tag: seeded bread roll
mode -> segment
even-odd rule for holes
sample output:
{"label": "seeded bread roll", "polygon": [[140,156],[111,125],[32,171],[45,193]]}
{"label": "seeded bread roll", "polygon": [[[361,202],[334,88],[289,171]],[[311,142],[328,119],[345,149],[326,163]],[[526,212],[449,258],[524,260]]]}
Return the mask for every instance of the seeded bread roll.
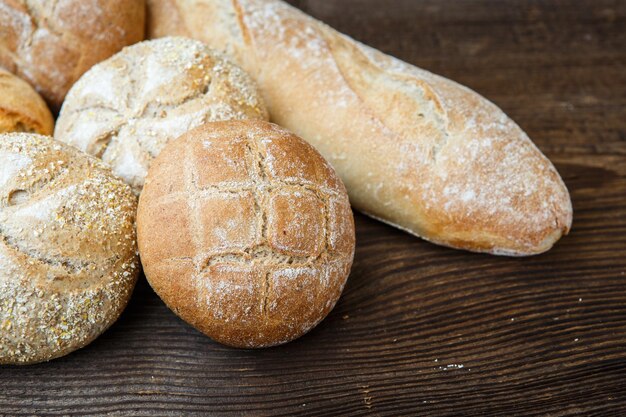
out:
{"label": "seeded bread roll", "polygon": [[75,81],[93,65],[111,56],[123,47],[143,40],[145,19],[145,0],[63,0],[53,1],[31,0],[0,0],[0,65],[29,82],[47,101],[54,112],[58,111],[67,92]]}
{"label": "seeded bread roll", "polygon": [[333,165],[346,184],[353,206],[364,213],[433,242],[456,248],[502,255],[526,256],[548,251],[571,228],[573,212],[568,190],[553,165],[531,141],[525,132],[492,103],[466,87],[383,54],[348,37],[279,0],[149,0],[151,36],[182,34],[202,40],[212,47],[227,51],[237,63],[254,76],[265,99],[273,121],[289,129],[314,145]]}
{"label": "seeded bread roll", "polygon": [[51,113],[43,99],[36,93],[30,85],[16,76],[0,68],[0,134],[14,132],[26,132],[37,133],[45,135],[52,135],[54,123]]}
{"label": "seeded bread roll", "polygon": [[50,360],[67,354],[88,344],[108,328],[119,316],[129,300],[137,278],[138,266],[134,226],[136,199],[129,187],[116,177],[99,161],[73,148],[54,141],[50,138],[33,134],[16,133],[0,135],[0,364],[28,364]]}
{"label": "seeded bread roll", "polygon": [[341,294],[352,264],[355,242],[353,218],[345,188],[331,167],[316,150],[296,136],[275,125],[259,121],[232,121],[206,124],[170,143],[153,164],[140,199],[138,214],[138,240],[142,262],[148,281],[169,307],[183,319],[218,342],[239,348],[259,348],[283,344],[303,335],[315,326],[331,311]]}
{"label": "seeded bread roll", "polygon": [[113,57],[95,66],[78,81],[68,95],[56,125],[55,138],[101,158],[112,166],[114,173],[121,177],[139,194],[152,159],[158,155],[167,142],[198,126],[211,121],[256,118],[268,120],[267,112],[254,83],[248,75],[221,55],[212,51],[201,42],[185,38],[165,38],[141,43],[127,48]]}

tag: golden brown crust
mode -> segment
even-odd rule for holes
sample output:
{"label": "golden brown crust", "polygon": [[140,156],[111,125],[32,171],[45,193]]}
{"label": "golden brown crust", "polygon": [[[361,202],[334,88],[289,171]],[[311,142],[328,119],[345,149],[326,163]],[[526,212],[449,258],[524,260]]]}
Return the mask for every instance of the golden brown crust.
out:
{"label": "golden brown crust", "polygon": [[308,332],[332,310],[343,289],[352,263],[355,242],[353,218],[345,188],[331,167],[313,147],[278,126],[260,121],[233,121],[206,124],[171,142],[153,163],[140,198],[137,223],[139,248],[145,273],[153,288],[176,314],[215,340],[231,346],[252,348],[272,346],[288,342]]}
{"label": "golden brown crust", "polygon": [[54,122],[51,114],[45,102],[33,89],[30,85],[16,76],[0,68],[0,134],[14,132],[25,132],[38,133],[44,135],[51,135],[53,131]]}
{"label": "golden brown crust", "polygon": [[136,193],[140,192],[151,161],[169,141],[202,124],[211,121],[255,118],[267,120],[269,116],[254,82],[246,73],[223,56],[198,41],[181,37],[168,37],[136,44],[93,67],[74,85],[67,97],[56,125],[55,138],[101,158],[111,166],[114,172],[132,186]]}
{"label": "golden brown crust", "polygon": [[47,100],[54,112],[58,111],[67,92],[75,81],[87,70],[95,64],[119,51],[122,47],[141,41],[144,35],[145,17],[145,0],[70,0],[62,1],[0,0],[0,65],[28,81]]}
{"label": "golden brown crust", "polygon": [[[572,206],[568,191],[553,165],[533,144],[525,133],[496,106],[465,87],[380,53],[347,37],[280,1],[273,0],[168,0],[169,6],[186,32],[212,46],[227,50],[258,82],[273,120],[309,141],[333,164],[345,183],[355,208],[409,232],[443,245],[475,251],[507,255],[531,255],[547,251],[563,235],[568,233],[572,222]],[[154,33],[161,33],[159,27],[167,27],[168,15],[163,14],[160,21],[151,22]],[[163,0],[150,0],[155,5]]]}
{"label": "golden brown crust", "polygon": [[13,133],[0,136],[0,364],[27,364],[50,360],[67,354],[90,343],[116,320],[128,302],[137,278],[138,270],[134,224],[136,209],[136,199],[128,186],[118,179],[99,161],[73,148],[39,135]]}

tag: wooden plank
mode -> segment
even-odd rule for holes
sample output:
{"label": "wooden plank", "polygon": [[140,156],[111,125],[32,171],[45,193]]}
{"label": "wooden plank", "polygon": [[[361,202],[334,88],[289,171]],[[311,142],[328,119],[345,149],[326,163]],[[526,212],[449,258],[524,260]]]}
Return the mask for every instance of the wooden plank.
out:
{"label": "wooden plank", "polygon": [[57,361],[25,368],[0,368],[0,415],[52,414],[199,415],[368,415],[626,415],[626,2],[614,0],[462,0],[343,0],[339,2],[302,0],[291,2],[354,37],[405,60],[464,83],[497,103],[528,132],[540,148],[556,163],[572,193],[575,210],[574,230],[552,252],[535,258],[511,259],[472,254],[436,247],[357,214],[358,246],[354,269],[343,298],[328,319],[303,339],[279,348],[255,352],[234,350],[215,344],[176,318],[141,280],[131,304],[117,324],[89,347]]}

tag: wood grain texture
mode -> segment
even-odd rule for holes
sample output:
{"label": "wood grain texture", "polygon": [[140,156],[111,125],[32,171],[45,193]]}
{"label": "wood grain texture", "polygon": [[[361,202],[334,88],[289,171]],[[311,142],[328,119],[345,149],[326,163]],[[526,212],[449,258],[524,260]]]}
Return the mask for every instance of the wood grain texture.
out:
{"label": "wood grain texture", "polygon": [[506,259],[439,248],[357,214],[357,251],[354,269],[343,297],[330,317],[306,337],[283,347],[255,352],[234,350],[219,346],[184,324],[168,311],[143,280],[119,323],[86,349],[51,363],[24,368],[0,368],[0,415],[50,414],[181,415],[522,415],[587,416],[626,415],[626,2],[615,0],[520,1],[508,0],[344,0],[340,1],[300,0],[292,3],[354,37],[405,60],[466,84],[498,104],[529,133],[541,149],[555,162],[572,194],[575,212],[573,232],[547,254],[530,259]]}

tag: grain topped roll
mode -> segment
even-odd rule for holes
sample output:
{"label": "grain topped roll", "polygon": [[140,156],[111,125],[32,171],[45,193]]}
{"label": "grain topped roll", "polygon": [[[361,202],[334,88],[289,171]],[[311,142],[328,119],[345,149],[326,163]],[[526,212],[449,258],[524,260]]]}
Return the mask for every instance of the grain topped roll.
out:
{"label": "grain topped roll", "polygon": [[50,111],[44,101],[32,87],[27,83],[11,73],[0,68],[0,133],[23,132],[39,133],[45,135],[51,135],[53,132],[54,121]]}
{"label": "grain topped roll", "polygon": [[118,318],[128,301],[137,279],[138,267],[134,226],[136,199],[129,187],[116,177],[99,161],[73,148],[37,134],[15,134],[0,135],[0,364],[28,364],[57,358],[84,346],[96,338]]}
{"label": "grain topped roll", "polygon": [[94,67],[79,80],[68,95],[57,123],[55,138],[101,158],[138,193],[141,189],[151,161],[169,141],[206,122],[223,120],[256,118],[267,120],[268,114],[254,83],[248,75],[224,57],[208,48],[201,42],[185,38],[165,38],[134,45]]}
{"label": "grain topped roll", "polygon": [[28,81],[47,100],[54,112],[58,111],[67,92],[75,81],[93,65],[109,57],[125,46],[141,41],[144,35],[145,7],[145,0],[72,0],[50,1],[16,0],[0,0],[0,65]]}
{"label": "grain topped roll", "polygon": [[243,348],[256,348],[280,345],[301,336],[318,324],[332,309],[339,298],[352,265],[355,243],[353,218],[345,188],[331,166],[306,142],[278,126],[259,121],[233,121],[207,124],[191,131],[168,145],[152,166],[140,201],[138,213],[138,239],[142,262],[148,280],[157,293],[176,314],[215,340],[227,345]]}

